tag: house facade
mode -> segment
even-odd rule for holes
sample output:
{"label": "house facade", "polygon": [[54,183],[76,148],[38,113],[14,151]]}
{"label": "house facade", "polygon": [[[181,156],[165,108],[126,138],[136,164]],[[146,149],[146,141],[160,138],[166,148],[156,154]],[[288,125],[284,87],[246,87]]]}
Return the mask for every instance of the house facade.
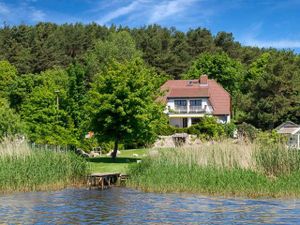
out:
{"label": "house facade", "polygon": [[166,107],[165,112],[169,117],[170,124],[176,127],[188,127],[200,121],[200,118],[206,115],[216,116],[221,123],[226,123],[230,122],[231,110],[231,99],[229,93],[219,84],[214,80],[208,79],[208,75],[202,75],[198,80],[169,80],[160,88],[164,93],[163,101],[166,103]]}
{"label": "house facade", "polygon": [[274,129],[278,132],[277,133],[287,136],[288,140],[287,143],[288,147],[296,149],[300,149],[300,125],[294,123],[290,121],[287,121],[276,128]]}

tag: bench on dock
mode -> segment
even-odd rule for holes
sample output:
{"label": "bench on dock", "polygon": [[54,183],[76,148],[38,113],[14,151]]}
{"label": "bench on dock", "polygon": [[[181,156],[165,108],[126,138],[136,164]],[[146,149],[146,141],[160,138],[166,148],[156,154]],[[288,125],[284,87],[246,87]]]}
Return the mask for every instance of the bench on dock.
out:
{"label": "bench on dock", "polygon": [[100,188],[102,190],[110,187],[113,185],[120,185],[122,181],[126,180],[128,177],[127,175],[119,173],[94,173],[88,176],[88,186],[90,189],[94,187],[96,188]]}

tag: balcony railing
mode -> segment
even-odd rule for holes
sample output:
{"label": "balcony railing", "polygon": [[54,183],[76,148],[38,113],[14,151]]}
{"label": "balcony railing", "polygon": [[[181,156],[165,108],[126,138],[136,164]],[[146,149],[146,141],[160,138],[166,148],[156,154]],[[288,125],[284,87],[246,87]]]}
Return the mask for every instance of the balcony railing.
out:
{"label": "balcony railing", "polygon": [[213,109],[209,106],[204,107],[198,106],[188,106],[190,107],[184,106],[175,106],[175,108],[174,109],[170,109],[168,110],[169,114],[189,114],[206,113],[211,113]]}
{"label": "balcony railing", "polygon": [[175,109],[171,110],[175,113],[187,113],[187,106],[175,106]]}
{"label": "balcony railing", "polygon": [[190,106],[189,109],[189,113],[202,113],[206,112],[206,108],[205,108],[198,106]]}

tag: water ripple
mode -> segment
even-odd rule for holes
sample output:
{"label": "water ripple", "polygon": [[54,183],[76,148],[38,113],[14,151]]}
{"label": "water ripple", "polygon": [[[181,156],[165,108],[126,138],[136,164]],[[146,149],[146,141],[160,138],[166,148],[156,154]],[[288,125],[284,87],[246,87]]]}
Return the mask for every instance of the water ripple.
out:
{"label": "water ripple", "polygon": [[113,188],[108,190],[103,191],[79,189],[67,189],[62,191],[22,193],[0,196],[0,223],[20,224],[146,224],[236,224],[300,224],[300,200],[254,199],[211,197],[183,194],[163,194],[145,193],[131,189],[119,188]]}

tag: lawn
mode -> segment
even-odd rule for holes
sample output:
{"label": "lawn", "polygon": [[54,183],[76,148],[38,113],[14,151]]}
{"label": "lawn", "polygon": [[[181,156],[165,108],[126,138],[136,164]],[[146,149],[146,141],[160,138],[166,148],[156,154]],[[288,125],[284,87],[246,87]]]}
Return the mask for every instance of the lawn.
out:
{"label": "lawn", "polygon": [[120,153],[114,161],[111,157],[105,155],[100,157],[88,159],[89,164],[91,167],[91,172],[94,173],[100,173],[115,172],[126,173],[129,164],[134,163],[142,158],[148,153],[148,149],[136,149],[132,150],[121,150],[121,155]]}

